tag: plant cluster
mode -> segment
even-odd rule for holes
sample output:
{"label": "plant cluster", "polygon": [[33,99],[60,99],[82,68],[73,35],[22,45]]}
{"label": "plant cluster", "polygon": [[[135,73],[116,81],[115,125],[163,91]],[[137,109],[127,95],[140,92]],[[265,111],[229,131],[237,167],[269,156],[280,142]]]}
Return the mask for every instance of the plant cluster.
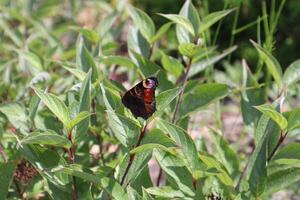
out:
{"label": "plant cluster", "polygon": [[[242,1],[226,1],[223,11],[209,12],[203,7],[196,8],[190,0],[185,1],[179,14],[157,14],[167,22],[158,28],[148,14],[124,0],[114,1],[39,1],[35,0],[21,1],[14,0],[0,3],[0,145],[0,199],[144,199],[224,199],[233,200],[270,199],[275,192],[288,188],[297,196],[299,192],[300,167],[300,145],[297,141],[300,125],[300,111],[297,107],[300,69],[300,60],[296,61],[284,68],[273,55],[276,29],[285,1],[279,3],[262,1],[262,14],[256,22],[237,28],[237,20]],[[135,83],[155,75],[159,84],[156,90],[156,111],[149,119],[136,118],[121,102],[122,95]],[[231,62],[230,53],[240,50],[234,44],[235,35],[253,27],[257,27],[257,35],[249,41],[258,56],[255,72],[249,69],[246,59]],[[225,134],[224,113],[231,110],[232,105],[242,120],[235,143]],[[233,15],[233,29],[231,37],[220,39],[229,41],[230,46],[225,49],[218,47],[218,37],[222,27],[222,21]],[[208,121],[203,124],[198,120],[207,117]]]}

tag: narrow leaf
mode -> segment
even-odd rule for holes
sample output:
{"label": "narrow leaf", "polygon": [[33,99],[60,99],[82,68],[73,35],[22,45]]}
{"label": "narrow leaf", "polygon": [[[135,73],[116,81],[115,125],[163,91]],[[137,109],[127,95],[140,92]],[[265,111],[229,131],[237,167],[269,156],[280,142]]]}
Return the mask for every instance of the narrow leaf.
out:
{"label": "narrow leaf", "polygon": [[269,117],[277,123],[282,130],[286,129],[288,124],[287,121],[283,115],[275,110],[271,105],[267,104],[262,104],[264,105],[256,106],[254,107]]}
{"label": "narrow leaf", "polygon": [[174,14],[158,14],[170,20],[179,25],[180,25],[188,30],[190,34],[191,33],[194,37],[195,36],[195,32],[192,24],[188,19],[183,16]]}
{"label": "narrow leaf", "polygon": [[203,33],[204,31],[208,29],[217,22],[232,12],[235,9],[232,9],[228,10],[224,10],[211,13],[203,18],[200,23],[199,29],[198,32],[199,35]]}
{"label": "narrow leaf", "polygon": [[258,52],[260,57],[264,62],[266,64],[267,68],[272,75],[278,87],[281,88],[282,84],[282,71],[281,67],[279,63],[273,55],[263,48],[258,44],[255,42],[251,40],[250,40],[251,42]]}

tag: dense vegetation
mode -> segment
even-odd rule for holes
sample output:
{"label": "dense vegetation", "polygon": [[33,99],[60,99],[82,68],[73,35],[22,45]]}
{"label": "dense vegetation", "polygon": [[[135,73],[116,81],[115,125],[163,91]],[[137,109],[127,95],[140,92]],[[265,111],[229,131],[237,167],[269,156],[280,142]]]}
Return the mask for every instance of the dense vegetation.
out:
{"label": "dense vegetation", "polygon": [[[300,64],[298,54],[297,21],[292,21],[297,15],[300,5],[295,1],[276,0],[264,1],[217,0],[189,1],[139,1],[129,2],[125,0],[101,1],[47,0],[1,0],[0,8],[0,199],[158,199],[265,199],[280,198],[279,190],[290,199],[299,197],[300,163],[299,129],[300,125],[299,94]],[[159,83],[156,93],[156,112],[148,119],[137,118],[122,104],[121,97],[132,86],[150,76],[156,76]]]}

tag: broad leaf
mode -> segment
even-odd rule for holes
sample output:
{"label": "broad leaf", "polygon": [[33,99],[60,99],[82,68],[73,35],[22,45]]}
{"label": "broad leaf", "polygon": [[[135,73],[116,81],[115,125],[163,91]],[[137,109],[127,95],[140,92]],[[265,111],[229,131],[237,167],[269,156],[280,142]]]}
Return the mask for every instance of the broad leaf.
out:
{"label": "broad leaf", "polygon": [[295,83],[300,80],[300,60],[296,60],[296,61],[289,65],[284,73],[283,80],[283,82],[285,85],[287,87]]}
{"label": "broad leaf", "polygon": [[176,184],[179,190],[180,190],[189,196],[194,196],[195,194],[192,188],[193,188],[192,184],[193,180],[191,174],[185,166],[183,161],[176,156],[167,152],[157,149],[154,150],[154,155],[159,164],[165,173],[172,178],[170,181]]}
{"label": "broad leaf", "polygon": [[[193,26],[193,29],[196,30],[195,33],[199,29],[200,19],[199,15],[196,9],[193,5],[191,1],[185,1],[185,2],[181,9],[179,13],[180,15],[186,18],[190,21]],[[180,44],[183,43],[188,43],[193,42],[193,38],[190,32],[184,27],[178,24],[176,26],[176,32],[177,38]]]}
{"label": "broad leaf", "polygon": [[10,103],[5,103],[0,105],[0,112],[1,112],[6,116],[9,121],[15,128],[20,130],[22,132],[20,133],[27,134],[29,131],[29,126],[30,121],[26,114],[26,110],[24,106],[21,104],[12,102]]}
{"label": "broad leaf", "polygon": [[189,113],[194,112],[206,106],[214,101],[218,99],[224,98],[229,92],[229,88],[228,86],[224,84],[214,83],[209,83],[205,84],[201,84],[197,85],[194,89],[184,95],[179,111],[180,115],[182,118],[188,115]]}
{"label": "broad leaf", "polygon": [[198,153],[195,145],[194,142],[188,133],[184,130],[183,129],[168,122],[160,119],[159,123],[159,127],[161,127],[161,131],[162,130],[171,136],[171,138],[175,141],[177,145],[179,145],[182,150],[183,154],[187,157],[186,158],[188,165],[187,167],[190,169],[191,173],[193,173],[197,171],[201,171],[205,170],[204,166],[201,162],[198,157]]}
{"label": "broad leaf", "polygon": [[214,148],[216,151],[215,157],[219,159],[218,160],[223,163],[230,175],[231,174],[233,176],[237,175],[236,174],[239,170],[239,162],[238,157],[234,151],[229,145],[228,143],[217,131],[213,130],[212,131],[212,139]]}
{"label": "broad leaf", "polygon": [[195,36],[195,32],[194,28],[192,24],[188,19],[183,16],[174,14],[159,14],[162,16],[183,27],[187,29],[192,36]]}
{"label": "broad leaf", "polygon": [[40,132],[34,132],[28,135],[21,140],[21,144],[34,144],[49,145],[61,147],[70,148],[71,146],[71,142],[64,136],[56,134],[49,130],[50,131]]}
{"label": "broad leaf", "polygon": [[169,199],[178,198],[183,198],[186,196],[181,191],[173,189],[172,187],[168,186],[163,186],[161,187],[157,187],[147,188],[146,191],[150,194],[161,197],[164,197]]}
{"label": "broad leaf", "polygon": [[288,117],[288,128],[287,126],[288,131],[293,131],[291,130],[299,129],[300,127],[300,109],[296,109],[292,111],[291,111],[289,116]]}
{"label": "broad leaf", "polygon": [[282,130],[284,130],[286,129],[288,124],[287,121],[283,115],[275,110],[271,105],[267,104],[262,104],[264,105],[256,106],[254,107],[269,117],[277,123]]}
{"label": "broad leaf", "polygon": [[63,101],[53,94],[48,93],[44,93],[42,90],[33,87],[33,88],[35,92],[39,97],[42,101],[55,116],[64,124],[69,131],[71,130],[71,127],[69,125],[70,121],[71,121],[69,112],[66,106]]}
{"label": "broad leaf", "polygon": [[161,114],[165,111],[166,107],[168,107],[173,100],[177,97],[182,89],[183,88],[175,88],[171,89],[164,91],[157,95],[156,100],[157,107],[157,111],[151,117],[148,121],[150,121]]}
{"label": "broad leaf", "polygon": [[131,6],[128,6],[128,11],[135,24],[139,29],[144,37],[146,38],[149,43],[151,43],[151,39],[155,34],[155,28],[154,24],[152,20],[146,13],[141,10]]}
{"label": "broad leaf", "polygon": [[171,74],[176,75],[174,76],[179,77],[181,75],[184,70],[184,68],[182,64],[176,59],[172,57],[165,55],[167,54],[162,53],[162,64],[166,71],[170,73]]}

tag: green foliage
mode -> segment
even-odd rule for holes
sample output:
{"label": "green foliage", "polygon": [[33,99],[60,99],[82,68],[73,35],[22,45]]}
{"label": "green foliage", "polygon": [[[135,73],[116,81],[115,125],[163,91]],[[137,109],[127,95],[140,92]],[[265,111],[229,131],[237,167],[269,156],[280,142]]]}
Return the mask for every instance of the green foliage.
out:
{"label": "green foliage", "polygon": [[[285,1],[279,3],[263,1],[259,3],[263,12],[255,17],[256,21],[245,24],[242,14],[253,8],[248,1],[227,1],[217,2],[204,0],[201,4],[187,0],[178,7],[179,13],[171,13],[174,2],[157,10],[146,12],[148,6],[139,6],[138,2],[118,1],[4,1],[0,5],[0,146],[0,199],[105,199],[250,199],[270,199],[274,197],[273,193],[288,188],[293,195],[299,195],[300,169],[300,146],[297,142],[300,124],[299,95],[299,83],[300,65],[298,60],[285,67],[277,56],[276,30]],[[159,84],[155,92],[157,110],[146,120],[136,117],[122,104],[122,97],[127,90],[149,76],[157,77]],[[244,31],[257,32],[255,42],[249,38],[241,43],[235,42],[235,37],[241,37]],[[153,1],[148,5],[165,5],[165,1]],[[253,65],[255,55],[257,59],[257,65]]]}

